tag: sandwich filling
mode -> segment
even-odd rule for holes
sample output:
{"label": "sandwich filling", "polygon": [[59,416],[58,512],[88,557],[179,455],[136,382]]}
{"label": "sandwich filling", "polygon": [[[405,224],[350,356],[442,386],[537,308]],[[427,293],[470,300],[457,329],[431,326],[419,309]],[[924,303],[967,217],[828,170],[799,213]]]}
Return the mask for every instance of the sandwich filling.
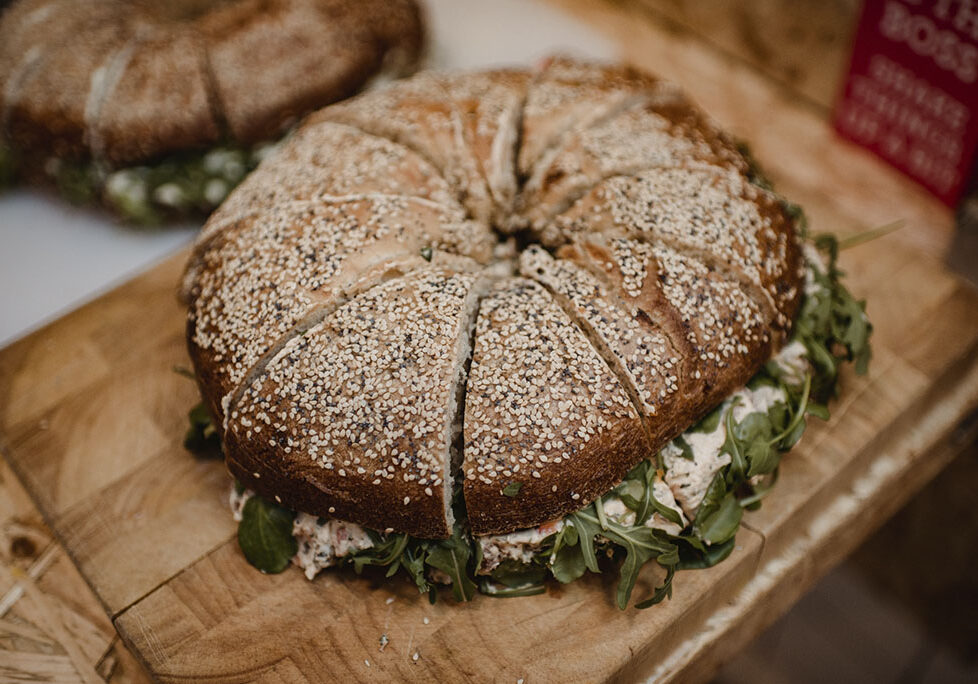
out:
{"label": "sandwich filling", "polygon": [[[799,441],[809,416],[828,419],[826,403],[835,393],[840,363],[854,360],[857,372],[865,372],[870,354],[868,339],[871,330],[861,302],[855,301],[840,281],[837,265],[838,245],[834,238],[823,236],[805,245],[807,268],[804,297],[788,343],[743,387],[648,459],[638,464],[621,483],[574,513],[535,527],[506,534],[473,536],[466,527],[463,503],[456,499],[454,536],[440,540],[418,539],[405,534],[373,530],[349,522],[292,512],[237,486],[231,495],[231,507],[239,526],[239,540],[247,558],[261,570],[277,572],[292,562],[312,580],[322,568],[351,564],[359,573],[368,564],[386,567],[388,577],[402,570],[434,598],[436,584],[450,584],[457,600],[469,600],[477,589],[494,596],[520,596],[544,592],[543,580],[549,575],[564,583],[617,562],[620,575],[617,600],[621,608],[628,605],[641,568],[653,560],[665,570],[665,580],[636,606],[645,608],[669,596],[675,570],[712,566],[731,553],[744,510],[754,510],[774,484],[781,455]],[[200,443],[205,428],[198,415],[187,441]],[[502,490],[505,496],[518,496],[520,482],[511,482]]]}
{"label": "sandwich filling", "polygon": [[[249,147],[226,145],[202,151],[190,151],[172,155],[155,163],[119,168],[110,168],[94,160],[74,161],[52,157],[43,166],[44,175],[69,202],[81,206],[102,202],[125,220],[137,225],[152,225],[183,217],[206,216],[222,203],[230,192],[276,148],[275,143],[265,143]],[[19,163],[16,151],[0,143],[0,189],[14,184],[17,180]]]}

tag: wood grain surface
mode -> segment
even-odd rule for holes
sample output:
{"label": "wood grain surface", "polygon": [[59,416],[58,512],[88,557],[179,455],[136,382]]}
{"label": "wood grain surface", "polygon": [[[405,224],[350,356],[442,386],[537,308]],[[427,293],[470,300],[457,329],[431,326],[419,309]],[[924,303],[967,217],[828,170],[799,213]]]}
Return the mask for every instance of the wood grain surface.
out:
{"label": "wood grain surface", "polygon": [[[815,229],[849,233],[903,219],[904,230],[843,254],[843,262],[876,327],[874,360],[869,377],[846,376],[829,424],[815,423],[782,467],[781,480],[760,511],[748,514],[734,554],[716,568],[679,574],[672,600],[647,611],[618,611],[613,600],[614,577],[595,577],[527,599],[497,600],[483,597],[460,607],[446,598],[433,607],[406,583],[381,584],[376,577],[328,572],[310,584],[295,570],[269,577],[252,569],[238,552],[226,503],[228,480],[221,463],[195,460],[180,447],[188,410],[197,400],[193,384],[172,370],[188,364],[183,343],[184,314],[174,296],[183,254],[178,254],[135,280],[0,352],[0,447],[118,631],[152,674],[165,681],[373,681],[393,679],[462,681],[594,681],[617,678],[702,679],[781,612],[933,476],[953,455],[952,428],[978,400],[978,297],[940,266],[936,258],[950,241],[951,215],[931,197],[868,156],[834,138],[814,105],[791,97],[747,64],[737,64],[695,38],[648,23],[639,6],[556,1],[621,42],[629,59],[679,82],[722,123],[746,138],[781,190],[804,205]],[[113,639],[107,620],[82,601],[73,616],[39,624],[0,617],[0,627],[36,641],[53,678],[74,682],[93,652],[107,653]],[[45,574],[67,598],[85,595],[63,556]],[[39,540],[26,568],[47,548],[50,531],[35,517],[30,524]],[[86,624],[85,636],[61,639],[65,624]],[[17,651],[25,672],[39,658],[24,649]],[[657,579],[651,571],[642,578],[646,589]],[[15,577],[2,577],[1,596]]]}
{"label": "wood grain surface", "polygon": [[649,11],[656,21],[674,29],[690,32],[734,58],[744,61],[787,89],[819,106],[830,108],[836,99],[849,62],[852,38],[862,4],[859,0],[755,0],[731,2],[727,0],[635,0]]}

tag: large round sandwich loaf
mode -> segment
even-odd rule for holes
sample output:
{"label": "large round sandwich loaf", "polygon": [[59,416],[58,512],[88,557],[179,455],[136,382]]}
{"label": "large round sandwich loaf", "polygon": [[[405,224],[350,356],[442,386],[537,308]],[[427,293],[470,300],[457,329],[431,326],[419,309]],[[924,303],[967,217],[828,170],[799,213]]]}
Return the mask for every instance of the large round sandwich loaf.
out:
{"label": "large round sandwich loaf", "polygon": [[[478,540],[535,528],[545,530],[604,494],[749,381],[786,342],[805,292],[806,266],[793,210],[754,177],[750,160],[674,87],[626,67],[593,65],[556,57],[533,69],[420,75],[316,112],[230,196],[209,220],[195,245],[182,288],[189,306],[188,343],[203,395],[221,433],[228,466],[242,488],[327,525],[360,526],[363,544],[382,544],[385,535],[446,539],[461,526]],[[709,485],[661,472],[649,474],[649,485],[676,529],[693,519]]]}
{"label": "large round sandwich loaf", "polygon": [[382,69],[398,74],[414,70],[424,37],[419,11],[413,0],[173,0],[163,2],[107,0],[16,0],[0,17],[0,140],[14,149],[26,177],[43,180],[81,165],[95,166],[103,172],[156,161],[171,154],[229,144],[245,148],[274,138],[305,113],[354,93]]}
{"label": "large round sandwich loaf", "polygon": [[[203,229],[189,277],[189,344],[205,396],[226,429],[228,464],[242,483],[297,510],[421,536],[450,535],[453,435],[464,427],[457,455],[469,520],[475,534],[508,532],[556,519],[615,485],[641,458],[655,452],[712,406],[747,381],[781,344],[797,305],[804,273],[793,223],[773,196],[747,181],[748,165],[734,145],[674,89],[629,72],[556,60],[537,73],[510,71],[443,76],[426,74],[319,112],[234,192]],[[499,226],[528,225],[527,245],[516,258],[493,256]],[[524,482],[520,497],[503,496],[500,489],[516,478]],[[546,111],[578,111],[555,128]],[[617,95],[617,107],[607,108],[608,90]],[[554,256],[533,242],[557,248]]]}

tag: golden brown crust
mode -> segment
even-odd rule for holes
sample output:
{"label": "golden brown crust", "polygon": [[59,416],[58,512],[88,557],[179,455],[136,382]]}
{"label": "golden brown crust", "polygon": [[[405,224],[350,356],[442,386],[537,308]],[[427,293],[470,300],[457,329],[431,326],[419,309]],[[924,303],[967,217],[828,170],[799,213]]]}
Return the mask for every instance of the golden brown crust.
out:
{"label": "golden brown crust", "polygon": [[466,125],[448,87],[451,75],[423,73],[413,78],[391,84],[378,92],[370,92],[324,109],[313,115],[309,121],[332,121],[348,125],[375,136],[388,138],[410,149],[432,164],[455,190],[457,199],[477,220],[488,222],[493,212],[491,192],[475,150],[466,140]]}
{"label": "golden brown crust", "polygon": [[787,216],[781,202],[769,192],[751,184],[739,171],[706,165],[694,165],[687,167],[654,169],[628,176],[616,176],[598,183],[568,209],[543,227],[541,233],[544,241],[558,244],[597,233],[607,237],[626,237],[669,245],[698,258],[743,286],[766,313],[780,338],[787,331],[800,295],[802,260],[793,221]]}
{"label": "golden brown crust", "polygon": [[331,197],[370,194],[413,196],[439,203],[447,209],[463,210],[454,200],[454,191],[434,167],[412,151],[387,139],[365,134],[355,128],[326,121],[304,125],[240,184],[212,215],[196,241],[201,244],[224,226],[242,216],[258,211],[274,211],[275,206],[294,201],[309,201]]}
{"label": "golden brown crust", "polygon": [[[269,211],[245,217],[220,233],[190,266],[195,271],[188,322],[188,344],[194,365],[201,370],[201,384],[213,403],[219,405],[277,345],[302,329],[320,313],[344,301],[353,286],[367,278],[367,286],[390,274],[392,262],[425,263],[420,254],[425,247],[488,260],[490,247],[484,229],[435,204],[411,197],[374,196],[361,199],[287,203]],[[223,409],[214,414],[223,417]]]}
{"label": "golden brown crust", "polygon": [[91,145],[95,156],[103,158],[112,164],[122,164],[138,159],[152,159],[176,150],[200,148],[214,143],[221,135],[217,117],[211,108],[205,52],[197,37],[185,31],[179,31],[174,35],[164,35],[142,41],[134,45],[123,70],[114,86],[106,94],[95,121]]}
{"label": "golden brown crust", "polygon": [[246,145],[272,137],[310,110],[354,93],[385,65],[401,73],[414,67],[421,51],[424,34],[420,12],[412,0],[227,0],[208,2],[201,0],[69,2],[65,0],[19,0],[0,17],[0,82],[3,86],[4,135],[40,168],[48,157],[98,160],[119,165],[132,164],[189,148],[212,145],[227,135]]}
{"label": "golden brown crust", "polygon": [[[623,387],[577,326],[539,284],[527,279],[512,278],[501,281],[482,302],[477,323],[472,363],[467,384],[464,422],[464,497],[473,533],[479,535],[510,532],[557,518],[583,506],[618,483],[633,465],[651,454],[639,417]],[[503,492],[512,483],[520,483],[516,496]]]}
{"label": "golden brown crust", "polygon": [[[351,299],[302,336],[292,339],[247,388],[228,416],[227,444],[230,461],[240,468],[266,469],[258,491],[277,493],[287,505],[304,504],[299,510],[356,521],[381,530],[388,528],[422,537],[447,537],[451,532],[448,508],[452,478],[450,470],[456,383],[461,382],[458,348],[461,336],[466,337],[480,277],[473,262],[467,273],[434,264],[379,285]],[[296,479],[321,491],[314,505],[293,500],[291,486]]]}
{"label": "golden brown crust", "polygon": [[583,129],[631,104],[652,96],[664,97],[669,93],[679,95],[675,88],[646,73],[627,65],[616,64],[602,65],[588,64],[563,56],[554,56],[544,60],[537,66],[522,115],[522,142],[518,156],[518,169],[523,180],[529,177],[540,158],[568,132]]}

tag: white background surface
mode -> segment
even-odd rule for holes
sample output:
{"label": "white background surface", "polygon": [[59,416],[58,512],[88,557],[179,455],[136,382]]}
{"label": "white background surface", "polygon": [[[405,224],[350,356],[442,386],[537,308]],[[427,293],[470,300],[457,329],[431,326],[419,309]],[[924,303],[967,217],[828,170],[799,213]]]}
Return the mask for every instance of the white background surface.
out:
{"label": "white background surface", "polygon": [[[190,241],[199,226],[186,224],[147,231],[116,224],[106,212],[76,209],[52,195],[19,188],[0,195],[0,347],[133,276]],[[614,46],[590,28],[556,10],[533,0],[421,0],[427,7],[431,42],[428,65],[437,68],[466,68],[504,64],[529,64],[554,51],[608,59],[617,56]]]}

